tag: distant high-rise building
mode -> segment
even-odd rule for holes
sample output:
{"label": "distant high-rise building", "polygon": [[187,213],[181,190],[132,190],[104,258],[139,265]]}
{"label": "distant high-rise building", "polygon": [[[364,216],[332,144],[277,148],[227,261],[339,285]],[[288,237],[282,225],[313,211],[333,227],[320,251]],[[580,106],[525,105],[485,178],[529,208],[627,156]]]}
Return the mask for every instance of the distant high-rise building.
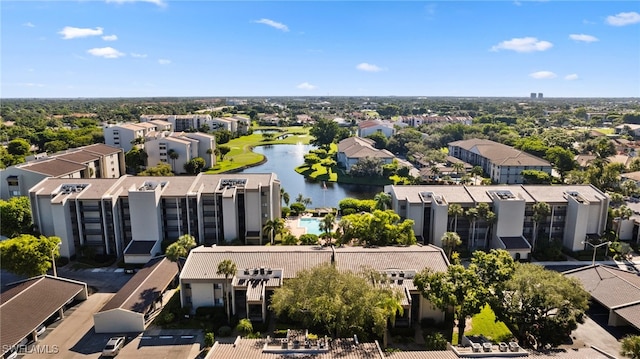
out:
{"label": "distant high-rise building", "polygon": [[536,99],[536,93],[532,92],[530,95],[531,100],[532,99]]}
{"label": "distant high-rise building", "polygon": [[539,99],[543,99],[543,93],[538,93],[537,98]]}

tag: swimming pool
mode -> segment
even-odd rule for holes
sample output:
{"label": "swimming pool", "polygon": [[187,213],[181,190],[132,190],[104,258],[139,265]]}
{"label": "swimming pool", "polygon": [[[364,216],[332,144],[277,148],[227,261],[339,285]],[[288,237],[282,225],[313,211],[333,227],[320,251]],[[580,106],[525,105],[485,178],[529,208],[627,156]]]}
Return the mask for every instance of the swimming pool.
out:
{"label": "swimming pool", "polygon": [[317,218],[305,218],[307,217],[299,219],[298,223],[298,227],[302,227],[306,228],[306,233],[309,234],[321,235],[324,232],[320,230],[320,222],[321,220]]}

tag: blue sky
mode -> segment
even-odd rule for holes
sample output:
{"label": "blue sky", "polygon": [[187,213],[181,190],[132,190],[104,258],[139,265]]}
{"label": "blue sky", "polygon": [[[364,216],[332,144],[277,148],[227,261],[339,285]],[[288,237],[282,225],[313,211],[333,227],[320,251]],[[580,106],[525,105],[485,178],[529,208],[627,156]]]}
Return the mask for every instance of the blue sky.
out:
{"label": "blue sky", "polygon": [[491,96],[526,97],[531,92],[543,92],[546,97],[640,97],[640,2],[634,1],[392,1],[237,1],[95,0],[73,1],[0,1],[1,19],[0,98],[198,96]]}

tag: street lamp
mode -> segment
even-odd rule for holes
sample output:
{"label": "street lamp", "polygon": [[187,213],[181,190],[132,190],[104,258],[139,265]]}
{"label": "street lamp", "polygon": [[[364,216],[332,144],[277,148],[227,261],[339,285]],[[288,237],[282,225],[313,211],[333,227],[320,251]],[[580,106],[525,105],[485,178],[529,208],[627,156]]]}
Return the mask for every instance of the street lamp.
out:
{"label": "street lamp", "polygon": [[597,245],[595,245],[591,243],[586,241],[582,241],[581,243],[583,244],[587,244],[593,247],[593,253],[592,266],[596,265],[595,264],[596,252],[597,248],[598,248],[605,245],[610,245],[611,243],[611,241],[604,242]]}

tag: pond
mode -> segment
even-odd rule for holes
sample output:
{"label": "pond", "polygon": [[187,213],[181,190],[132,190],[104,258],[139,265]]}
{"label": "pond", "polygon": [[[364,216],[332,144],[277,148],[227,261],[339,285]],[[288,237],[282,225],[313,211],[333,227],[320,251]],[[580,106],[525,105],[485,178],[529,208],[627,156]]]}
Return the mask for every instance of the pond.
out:
{"label": "pond", "polygon": [[246,169],[239,173],[264,173],[275,172],[280,182],[282,187],[290,196],[290,203],[293,203],[299,194],[312,199],[312,203],[308,208],[323,207],[338,207],[339,201],[347,197],[362,199],[373,199],[375,195],[383,190],[383,186],[370,186],[347,184],[333,183],[327,182],[325,190],[322,181],[312,181],[294,171],[296,167],[304,163],[304,156],[314,146],[301,144],[295,145],[286,145],[268,145],[255,147],[254,152],[265,155],[268,160],[264,164]]}

